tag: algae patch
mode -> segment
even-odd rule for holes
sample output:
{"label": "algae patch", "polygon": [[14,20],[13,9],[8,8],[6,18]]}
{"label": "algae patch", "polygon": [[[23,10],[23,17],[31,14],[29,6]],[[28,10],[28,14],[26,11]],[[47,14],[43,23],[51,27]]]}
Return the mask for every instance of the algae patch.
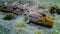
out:
{"label": "algae patch", "polygon": [[12,20],[13,19],[15,15],[12,13],[6,15],[5,16],[3,19],[6,20]]}
{"label": "algae patch", "polygon": [[21,28],[27,27],[27,25],[23,23],[18,23],[20,24],[16,24],[16,27]]}

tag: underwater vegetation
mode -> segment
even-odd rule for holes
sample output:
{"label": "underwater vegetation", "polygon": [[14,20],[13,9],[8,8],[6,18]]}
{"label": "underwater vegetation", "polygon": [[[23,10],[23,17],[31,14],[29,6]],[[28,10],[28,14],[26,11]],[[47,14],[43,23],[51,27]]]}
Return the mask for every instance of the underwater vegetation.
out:
{"label": "underwater vegetation", "polygon": [[14,19],[14,16],[16,16],[12,13],[5,15],[3,19],[6,20],[10,20]]}
{"label": "underwater vegetation", "polygon": [[16,24],[16,27],[20,28],[27,27],[27,25],[23,23],[19,23],[21,24]]}
{"label": "underwater vegetation", "polygon": [[41,32],[35,32],[35,34],[41,34]]}
{"label": "underwater vegetation", "polygon": [[56,14],[60,15],[60,8],[57,7],[57,5],[53,6],[50,8],[50,13],[53,14],[58,13]]}

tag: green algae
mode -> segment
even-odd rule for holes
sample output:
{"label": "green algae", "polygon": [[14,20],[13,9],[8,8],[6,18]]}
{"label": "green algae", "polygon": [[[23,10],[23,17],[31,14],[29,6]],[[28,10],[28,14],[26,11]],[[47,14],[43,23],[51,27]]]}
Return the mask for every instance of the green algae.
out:
{"label": "green algae", "polygon": [[12,13],[5,15],[6,16],[2,19],[7,20],[11,20],[16,16]]}
{"label": "green algae", "polygon": [[55,30],[55,31],[51,33],[53,34],[59,34],[58,31],[59,30]]}
{"label": "green algae", "polygon": [[22,23],[18,23],[20,24],[16,24],[16,27],[21,28],[27,27],[26,24]]}
{"label": "green algae", "polygon": [[41,34],[41,32],[36,32],[33,34]]}

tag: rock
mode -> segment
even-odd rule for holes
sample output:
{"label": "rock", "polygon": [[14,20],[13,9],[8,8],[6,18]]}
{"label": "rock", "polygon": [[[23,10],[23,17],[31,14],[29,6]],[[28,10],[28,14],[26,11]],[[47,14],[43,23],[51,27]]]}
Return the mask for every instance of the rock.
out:
{"label": "rock", "polygon": [[10,14],[5,15],[3,19],[6,20],[10,20],[14,19],[15,15],[12,13],[8,13]]}

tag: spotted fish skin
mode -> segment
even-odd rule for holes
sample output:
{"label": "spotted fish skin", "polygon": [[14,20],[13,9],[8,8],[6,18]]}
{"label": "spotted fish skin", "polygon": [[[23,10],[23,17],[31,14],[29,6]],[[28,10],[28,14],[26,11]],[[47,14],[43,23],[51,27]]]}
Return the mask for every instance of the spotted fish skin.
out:
{"label": "spotted fish skin", "polygon": [[9,13],[13,13],[17,15],[19,15],[23,13],[23,8],[22,10],[23,5],[19,3],[14,2],[12,3],[3,3],[3,5],[0,5],[0,11]]}
{"label": "spotted fish skin", "polygon": [[[31,8],[33,8],[33,7],[28,8],[27,11],[25,12],[25,16],[28,20],[30,20],[30,22],[35,23],[35,24],[42,25],[42,26],[45,26],[50,28],[53,27],[53,25],[55,21],[54,21],[54,19],[50,17],[49,15],[44,14],[43,10],[40,9],[38,10],[38,8],[37,9],[35,8],[34,9],[31,9]],[[30,10],[29,10],[30,9]]]}
{"label": "spotted fish skin", "polygon": [[54,21],[54,19],[45,14],[44,13],[43,9],[40,8],[40,9],[34,6],[24,4],[18,3],[4,3],[4,6],[0,6],[0,11],[4,11],[9,13],[13,13],[19,15],[21,14],[25,16],[24,17],[28,20],[29,20],[33,23],[37,24],[48,27],[53,27]]}

